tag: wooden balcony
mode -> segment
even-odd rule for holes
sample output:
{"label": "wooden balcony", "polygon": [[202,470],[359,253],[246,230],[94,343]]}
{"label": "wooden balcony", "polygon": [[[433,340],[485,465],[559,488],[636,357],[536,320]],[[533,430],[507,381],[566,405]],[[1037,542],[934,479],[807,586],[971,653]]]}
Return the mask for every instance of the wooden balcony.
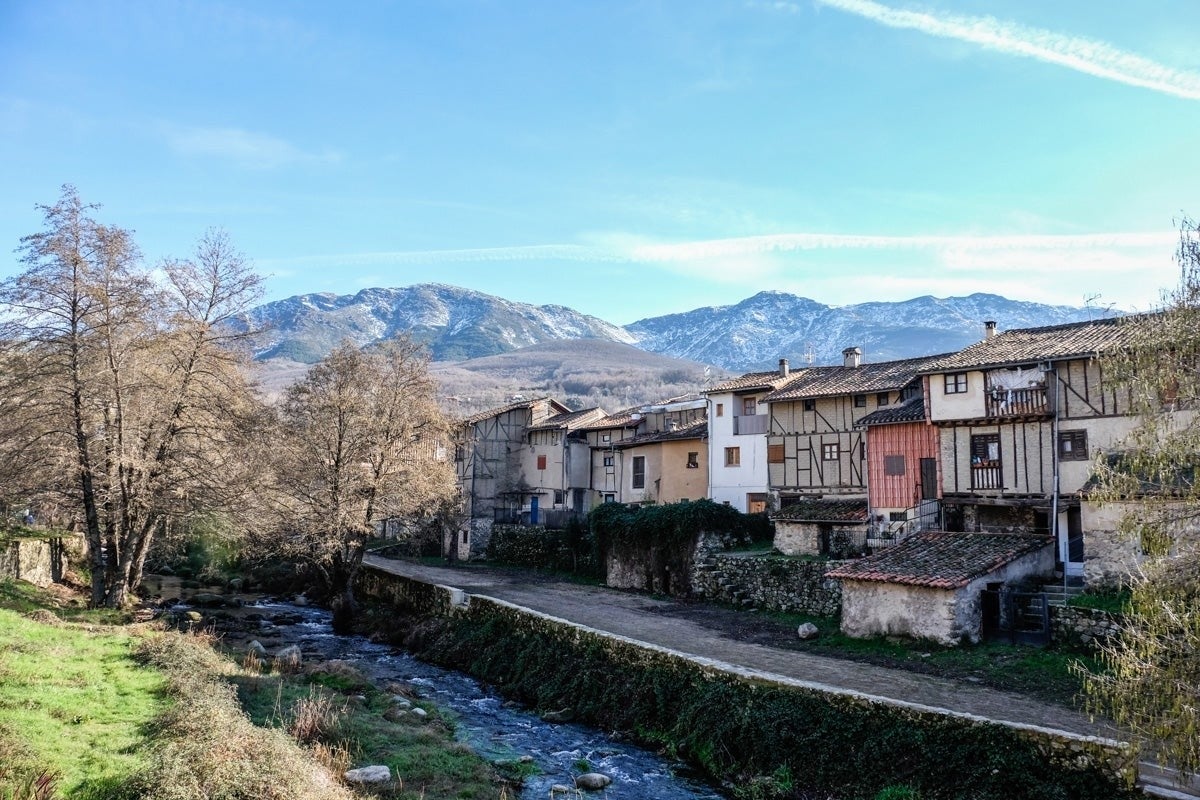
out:
{"label": "wooden balcony", "polygon": [[1001,464],[997,461],[987,461],[971,464],[971,489],[976,490],[1003,490],[1003,482]]}
{"label": "wooden balcony", "polygon": [[986,414],[988,418],[1001,417],[1033,417],[1050,415],[1051,411],[1047,398],[1047,390],[1043,385],[1025,388],[1011,389],[995,387],[988,390],[986,396]]}

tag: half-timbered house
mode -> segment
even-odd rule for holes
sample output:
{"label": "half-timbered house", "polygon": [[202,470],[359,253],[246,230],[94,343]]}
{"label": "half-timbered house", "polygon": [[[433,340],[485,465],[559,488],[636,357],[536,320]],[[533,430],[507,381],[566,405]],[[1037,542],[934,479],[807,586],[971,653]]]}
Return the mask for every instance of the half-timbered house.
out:
{"label": "half-timbered house", "polygon": [[1130,326],[1117,317],[1072,324],[995,332],[995,323],[986,323],[985,339],[928,367],[925,372],[929,420],[940,429],[942,485],[946,529],[961,531],[1039,533],[1055,537],[1059,566],[1068,577],[1083,577],[1089,555],[1079,494],[1090,475],[1094,455],[1115,446],[1136,425],[1126,391],[1106,381],[1099,355],[1128,341]]}
{"label": "half-timbered house", "polygon": [[862,418],[859,423],[866,433],[868,498],[870,519],[870,546],[877,547],[892,545],[918,531],[941,528],[940,500],[941,496],[939,429],[931,424],[927,417],[924,397],[922,392],[900,404],[880,409]]}

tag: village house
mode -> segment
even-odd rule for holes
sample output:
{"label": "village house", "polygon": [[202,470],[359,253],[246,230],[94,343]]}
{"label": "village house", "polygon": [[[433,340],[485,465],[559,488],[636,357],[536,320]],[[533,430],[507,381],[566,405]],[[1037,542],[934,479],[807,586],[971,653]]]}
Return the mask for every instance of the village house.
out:
{"label": "village house", "polygon": [[727,504],[744,513],[760,513],[768,510],[767,442],[769,410],[764,398],[794,378],[786,359],[780,359],[778,371],[752,372],[719,384],[705,391],[708,405],[708,453],[709,475],[708,498]]}
{"label": "village house", "polygon": [[706,496],[708,487],[706,400],[697,396],[690,396],[624,410],[588,423],[580,428],[591,450],[591,489],[593,502],[662,503],[699,499]]}
{"label": "village house", "polygon": [[590,451],[584,436],[577,429],[604,416],[601,408],[573,411],[551,398],[522,400],[474,415],[460,423],[456,446],[456,471],[468,524],[460,534],[453,554],[463,559],[484,552],[494,523],[561,526],[572,516],[582,516],[590,507]]}
{"label": "village house", "polygon": [[1088,524],[1080,493],[1090,477],[1095,456],[1116,446],[1136,425],[1127,392],[1106,381],[1099,355],[1128,341],[1131,325],[1118,317],[1071,324],[996,332],[995,322],[985,323],[985,339],[926,368],[928,418],[940,431],[942,487],[946,530],[1041,534],[1055,539],[1057,568],[1069,581],[1110,574],[1113,559],[1128,564],[1128,543]]}
{"label": "village house", "polygon": [[767,469],[769,491],[778,502],[779,510],[773,517],[776,523],[776,548],[787,554],[858,555],[866,546],[869,516],[866,433],[861,420],[878,410],[896,408],[921,395],[920,371],[944,356],[937,356],[864,364],[859,347],[846,348],[842,367],[810,367],[762,400],[768,404]]}

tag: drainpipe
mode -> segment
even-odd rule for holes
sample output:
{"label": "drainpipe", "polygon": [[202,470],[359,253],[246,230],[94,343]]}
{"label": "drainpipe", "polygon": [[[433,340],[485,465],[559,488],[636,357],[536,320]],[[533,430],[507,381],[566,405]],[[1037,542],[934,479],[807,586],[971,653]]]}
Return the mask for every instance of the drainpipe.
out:
{"label": "drainpipe", "polygon": [[1064,591],[1068,581],[1069,544],[1064,540],[1060,541],[1059,534],[1058,511],[1058,504],[1060,481],[1059,436],[1059,400],[1060,390],[1056,366],[1051,363],[1045,373],[1051,380],[1046,383],[1053,386],[1052,431],[1052,512],[1050,528],[1063,565],[1063,579]]}

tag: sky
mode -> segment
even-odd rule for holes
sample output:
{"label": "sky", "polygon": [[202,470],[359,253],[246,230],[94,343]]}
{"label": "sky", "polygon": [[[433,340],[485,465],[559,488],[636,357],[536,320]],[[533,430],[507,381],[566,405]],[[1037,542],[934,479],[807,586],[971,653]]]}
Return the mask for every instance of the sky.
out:
{"label": "sky", "polygon": [[44,225],[38,204],[53,204],[70,183],[105,222],[134,230],[147,263],[188,255],[207,228],[223,228],[266,280],[267,298],[431,282],[449,283],[523,302],[566,305],[619,324],[703,306],[732,304],[769,288],[834,305],[987,292],[1038,302],[1148,310],[1176,280],[1177,221],[1200,212],[1200,8],[1194,0],[604,0],[401,0],[389,2],[162,0],[0,0],[0,279],[20,273],[19,240]]}

